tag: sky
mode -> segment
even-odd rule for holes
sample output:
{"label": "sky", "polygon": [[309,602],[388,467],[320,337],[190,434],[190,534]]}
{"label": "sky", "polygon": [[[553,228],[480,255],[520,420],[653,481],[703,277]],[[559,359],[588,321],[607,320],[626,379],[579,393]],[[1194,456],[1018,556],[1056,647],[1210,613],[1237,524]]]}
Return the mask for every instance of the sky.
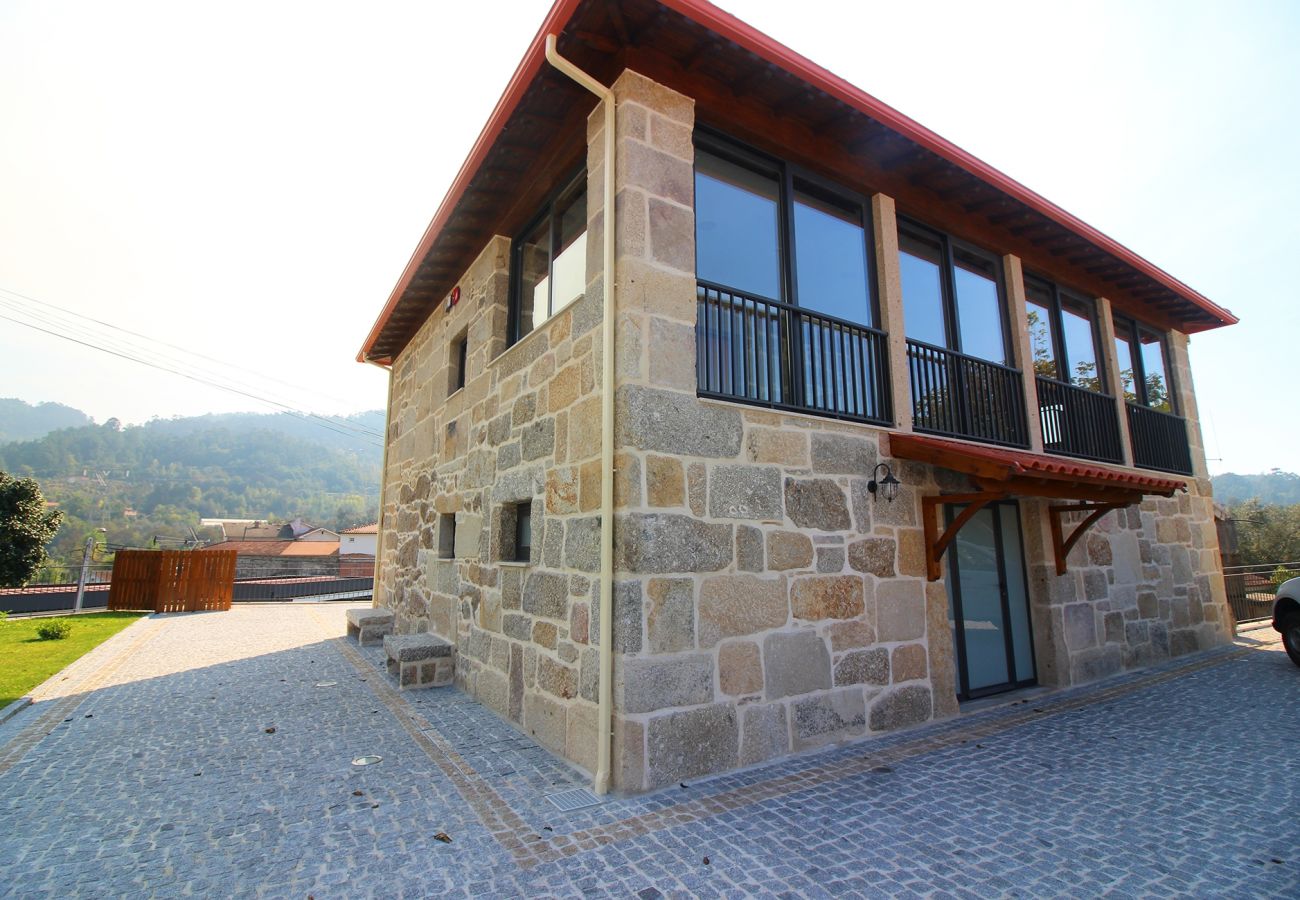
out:
{"label": "sky", "polygon": [[[0,396],[67,403],[103,421],[285,408],[340,415],[385,405],[385,372],[355,362],[355,354],[549,7],[545,2],[190,3],[0,0]],[[1300,3],[1277,2],[857,2],[804,0],[799,3],[727,0],[722,7],[881,99],[1090,223],[1238,315],[1242,324],[1193,337],[1191,355],[1211,472],[1300,471],[1295,340],[1300,304],[1294,279],[1300,184]],[[16,318],[156,364],[150,368],[11,321]]]}

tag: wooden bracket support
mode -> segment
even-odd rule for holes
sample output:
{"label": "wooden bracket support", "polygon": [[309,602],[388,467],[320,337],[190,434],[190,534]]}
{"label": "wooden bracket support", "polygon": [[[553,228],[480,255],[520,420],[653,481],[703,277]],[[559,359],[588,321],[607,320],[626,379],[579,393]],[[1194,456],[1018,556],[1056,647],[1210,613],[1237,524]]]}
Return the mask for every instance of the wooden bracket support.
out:
{"label": "wooden bracket support", "polygon": [[[1057,576],[1066,574],[1068,554],[1085,532],[1103,516],[1113,510],[1124,508],[1131,504],[1123,502],[1106,502],[1102,503],[1085,503],[1048,506],[1050,528],[1055,555],[1056,571]],[[1089,515],[1078,524],[1067,538],[1064,537],[1061,515],[1068,512],[1089,512]]]}
{"label": "wooden bracket support", "polygon": [[[941,559],[949,545],[963,526],[987,504],[1007,496],[1005,492],[986,491],[976,494],[928,496],[922,498],[924,536],[926,555],[927,575],[928,581],[938,581],[942,576]],[[945,504],[966,504],[965,508],[940,535],[936,509]]]}

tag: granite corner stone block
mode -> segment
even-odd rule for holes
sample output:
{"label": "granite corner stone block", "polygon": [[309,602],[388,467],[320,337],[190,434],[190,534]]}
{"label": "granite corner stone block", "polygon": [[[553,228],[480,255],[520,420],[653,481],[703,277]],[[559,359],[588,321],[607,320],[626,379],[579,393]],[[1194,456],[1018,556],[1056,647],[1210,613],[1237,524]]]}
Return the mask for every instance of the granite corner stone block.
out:
{"label": "granite corner stone block", "polygon": [[731,703],[706,706],[672,713],[651,719],[647,726],[646,738],[648,773],[651,786],[657,787],[676,783],[689,778],[735,768],[739,758],[739,740],[738,711]]}

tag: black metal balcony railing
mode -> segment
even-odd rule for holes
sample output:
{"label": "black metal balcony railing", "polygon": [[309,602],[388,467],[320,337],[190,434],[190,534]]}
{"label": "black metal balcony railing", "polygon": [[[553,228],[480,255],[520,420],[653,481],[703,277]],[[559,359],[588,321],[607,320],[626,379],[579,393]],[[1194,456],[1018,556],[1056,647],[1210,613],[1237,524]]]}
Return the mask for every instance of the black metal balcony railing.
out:
{"label": "black metal balcony railing", "polygon": [[1118,464],[1123,461],[1122,446],[1115,398],[1042,376],[1035,378],[1044,448],[1046,452]]}
{"label": "black metal balcony railing", "polygon": [[749,296],[714,284],[699,282],[697,292],[697,371],[699,395],[776,408],[812,412],[848,419],[885,424],[891,423],[886,335],[878,330],[775,301]]}
{"label": "black metal balcony railing", "polygon": [[1193,470],[1185,420],[1175,415],[1148,407],[1128,402],[1126,408],[1135,466],[1187,475],[1193,474]]}
{"label": "black metal balcony railing", "polygon": [[1029,443],[1021,373],[1016,369],[909,339],[907,343],[914,426],[915,430],[1017,447],[1027,447]]}

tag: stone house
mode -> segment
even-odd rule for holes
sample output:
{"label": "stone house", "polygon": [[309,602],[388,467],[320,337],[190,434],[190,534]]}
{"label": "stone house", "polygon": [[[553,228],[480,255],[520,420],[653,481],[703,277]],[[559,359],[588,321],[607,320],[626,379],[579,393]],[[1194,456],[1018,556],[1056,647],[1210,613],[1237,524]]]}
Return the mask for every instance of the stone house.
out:
{"label": "stone house", "polygon": [[457,645],[457,685],[593,776],[598,790],[640,791],[960,713],[961,701],[1028,685],[1071,686],[1220,644],[1232,636],[1188,354],[1189,335],[1236,322],[1232,314],[1067,213],[904,116],[702,0],[558,1],[549,14],[358,355],[391,371],[375,603],[395,611],[399,632],[434,632]]}

